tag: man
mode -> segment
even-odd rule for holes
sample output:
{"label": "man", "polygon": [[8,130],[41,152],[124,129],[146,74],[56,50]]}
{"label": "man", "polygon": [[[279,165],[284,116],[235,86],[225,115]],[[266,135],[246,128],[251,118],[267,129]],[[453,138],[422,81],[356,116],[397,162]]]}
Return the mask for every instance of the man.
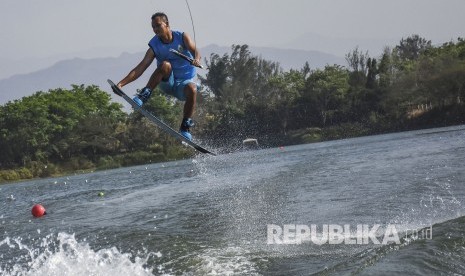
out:
{"label": "man", "polygon": [[[188,139],[192,141],[192,136],[189,129],[195,125],[192,119],[196,102],[197,88],[197,84],[192,80],[196,75],[196,71],[194,66],[200,66],[200,54],[197,50],[194,41],[185,33],[177,31],[171,31],[167,15],[163,13],[159,12],[152,16],[152,25],[155,35],[149,42],[149,48],[141,62],[121,81],[116,85],[120,88],[140,77],[155,59],[157,59],[157,67],[146,85],[133,100],[140,106],[148,100],[153,90],[158,86],[164,92],[177,98],[182,101],[185,101],[183,114],[184,116],[180,128],[180,133]],[[170,51],[173,49],[193,59],[192,63]]]}

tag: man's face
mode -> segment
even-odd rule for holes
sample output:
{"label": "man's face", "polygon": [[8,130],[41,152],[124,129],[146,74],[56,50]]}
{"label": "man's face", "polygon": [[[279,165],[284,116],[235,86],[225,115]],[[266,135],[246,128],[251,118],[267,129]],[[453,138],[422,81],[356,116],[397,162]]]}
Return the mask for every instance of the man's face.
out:
{"label": "man's face", "polygon": [[152,27],[156,35],[162,36],[163,35],[169,32],[169,28],[165,21],[164,21],[162,17],[156,16],[152,21]]}

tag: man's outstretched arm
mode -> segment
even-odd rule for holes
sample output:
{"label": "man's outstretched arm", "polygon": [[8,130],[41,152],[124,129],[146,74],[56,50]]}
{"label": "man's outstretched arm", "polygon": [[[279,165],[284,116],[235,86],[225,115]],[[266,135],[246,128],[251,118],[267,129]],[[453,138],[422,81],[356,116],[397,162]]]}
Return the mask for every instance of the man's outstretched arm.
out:
{"label": "man's outstretched arm", "polygon": [[152,49],[149,48],[141,62],[133,69],[129,72],[129,74],[116,85],[120,88],[121,88],[129,83],[130,83],[139,78],[151,64],[155,58],[155,55]]}

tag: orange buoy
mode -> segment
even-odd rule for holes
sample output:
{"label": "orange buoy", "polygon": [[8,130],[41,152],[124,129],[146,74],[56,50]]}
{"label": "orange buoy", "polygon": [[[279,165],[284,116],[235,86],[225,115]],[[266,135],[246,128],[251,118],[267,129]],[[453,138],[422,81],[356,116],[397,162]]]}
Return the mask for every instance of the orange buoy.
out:
{"label": "orange buoy", "polygon": [[46,211],[44,207],[40,204],[37,204],[33,206],[31,212],[34,217],[41,217],[46,214]]}

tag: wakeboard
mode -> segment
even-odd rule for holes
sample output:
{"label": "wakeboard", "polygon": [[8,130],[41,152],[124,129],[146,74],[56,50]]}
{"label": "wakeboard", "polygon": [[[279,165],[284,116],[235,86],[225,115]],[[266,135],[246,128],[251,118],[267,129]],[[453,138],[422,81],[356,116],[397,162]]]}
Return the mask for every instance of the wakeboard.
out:
{"label": "wakeboard", "polygon": [[178,132],[169,126],[160,119],[155,116],[140,106],[131,98],[126,94],[114,83],[108,79],[108,83],[109,83],[114,93],[123,98],[136,110],[156,125],[162,129],[162,130],[178,140],[190,146],[198,151],[202,153],[209,154],[215,156],[216,154],[206,149],[192,141],[188,139]]}

